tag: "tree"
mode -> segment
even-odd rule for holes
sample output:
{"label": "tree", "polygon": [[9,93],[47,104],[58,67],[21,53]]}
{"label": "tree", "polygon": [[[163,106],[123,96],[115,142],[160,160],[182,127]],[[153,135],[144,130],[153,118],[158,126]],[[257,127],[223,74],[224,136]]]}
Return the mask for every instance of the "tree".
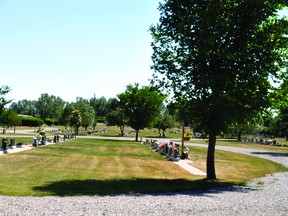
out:
{"label": "tree", "polygon": [[81,126],[82,122],[81,114],[79,110],[73,110],[70,116],[70,126],[74,128],[75,130],[75,134],[78,135],[78,131],[80,126]]}
{"label": "tree", "polygon": [[63,113],[60,119],[60,123],[66,127],[70,125],[70,117],[72,114],[72,113],[75,109],[74,105],[72,102],[71,104],[67,104],[64,109]]}
{"label": "tree", "polygon": [[89,102],[91,106],[92,106],[95,111],[95,115],[101,117],[105,117],[109,111],[108,112],[108,107],[107,107],[108,105],[107,101],[105,97],[97,98],[94,96],[95,97],[91,98]]}
{"label": "tree", "polygon": [[119,127],[120,131],[120,136],[124,136],[124,130],[125,126],[127,123],[127,119],[125,117],[124,110],[122,108],[118,107],[114,110],[113,110],[107,114],[107,125],[110,126],[115,126]]}
{"label": "tree", "polygon": [[50,96],[49,94],[45,93],[46,94],[41,94],[41,95],[38,99],[36,105],[39,114],[42,118],[44,122],[46,118],[51,118],[60,119],[65,107],[66,103],[64,100],[59,97],[57,97],[53,95]]}
{"label": "tree", "polygon": [[13,126],[14,128],[14,134],[16,131],[16,126],[21,124],[21,119],[17,114],[17,112],[13,110],[5,109],[2,113],[1,123],[6,126],[8,127],[9,126]]}
{"label": "tree", "polygon": [[273,131],[278,130],[278,134],[281,135],[285,135],[287,140],[288,140],[288,78],[287,73],[285,77],[285,78],[279,87],[275,92],[274,103],[274,108],[277,112],[278,116],[274,118],[273,127],[274,125]]}
{"label": "tree", "polygon": [[161,14],[158,25],[150,27],[153,38],[152,46],[153,52],[152,56],[154,73],[152,81],[152,85],[166,91],[173,91],[173,100],[180,104],[184,104],[183,109],[189,109],[190,115],[203,129],[209,136],[206,167],[208,179],[212,180],[216,179],[215,164],[214,158],[215,154],[216,137],[232,123],[244,119],[248,119],[270,106],[269,94],[272,90],[270,80],[276,80],[281,78],[282,69],[287,67],[287,40],[288,26],[287,19],[277,17],[277,11],[287,5],[287,1],[280,0],[276,1],[262,0],[237,0],[231,1],[209,0],[198,1],[194,0],[188,1],[165,0],[159,7]]}
{"label": "tree", "polygon": [[165,113],[159,117],[157,122],[155,126],[159,131],[161,135],[161,129],[162,131],[162,137],[166,137],[166,129],[170,128],[175,126],[176,122],[175,118],[171,115],[167,114],[169,113]]}
{"label": "tree", "polygon": [[3,86],[1,87],[0,88],[0,115],[2,115],[3,110],[4,112],[5,105],[9,104],[12,101],[10,100],[5,99],[4,95],[10,92],[10,88],[7,86]]}
{"label": "tree", "polygon": [[8,112],[7,121],[8,119],[8,124],[14,127],[14,135],[16,131],[16,126],[20,124],[21,124],[21,119],[17,114],[15,111],[11,110]]}
{"label": "tree", "polygon": [[255,119],[247,120],[239,122],[233,122],[227,129],[227,130],[226,134],[230,134],[231,136],[231,137],[236,135],[238,141],[241,141],[243,133],[244,134],[249,134],[253,135],[257,134],[261,132],[261,129],[260,120],[256,118]]}
{"label": "tree", "polygon": [[95,113],[93,108],[89,103],[89,101],[85,99],[81,99],[77,98],[77,102],[73,104],[75,105],[74,106],[78,111],[79,109],[82,121],[81,122],[81,126],[83,126],[86,131],[88,127],[93,125],[95,118]]}
{"label": "tree", "polygon": [[88,104],[82,104],[80,108],[79,106],[79,110],[81,114],[82,122],[81,126],[83,126],[86,131],[88,127],[93,125],[95,118],[94,109]]}
{"label": "tree", "polygon": [[140,88],[138,84],[133,85],[129,84],[126,88],[125,92],[118,95],[120,101],[120,105],[124,112],[125,116],[127,119],[127,124],[133,128],[136,132],[135,140],[138,141],[139,130],[144,128],[150,126],[156,118],[160,110],[161,105],[166,97],[147,86]]}
{"label": "tree", "polygon": [[10,109],[15,111],[19,114],[34,116],[38,115],[39,113],[36,106],[37,106],[37,101],[33,100],[33,101],[25,99],[17,102],[12,102],[12,103],[9,108]]}

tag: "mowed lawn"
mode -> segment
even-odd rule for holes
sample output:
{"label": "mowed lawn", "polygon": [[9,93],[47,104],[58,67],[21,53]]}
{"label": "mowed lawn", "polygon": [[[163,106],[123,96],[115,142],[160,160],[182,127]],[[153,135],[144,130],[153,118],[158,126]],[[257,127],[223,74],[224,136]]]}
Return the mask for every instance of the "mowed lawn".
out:
{"label": "mowed lawn", "polygon": [[[20,152],[16,154],[8,154],[0,157],[0,195],[35,196],[58,195],[63,196],[86,195],[126,194],[137,193],[149,193],[188,190],[206,189],[210,187],[221,186],[227,186],[237,184],[242,184],[248,180],[270,173],[277,172],[285,169],[281,166],[272,162],[260,159],[255,164],[255,158],[243,155],[230,153],[221,153],[221,167],[216,171],[221,174],[220,181],[212,182],[205,181],[204,177],[194,176],[187,172],[157,153],[146,147],[138,142],[90,139],[77,139],[68,142],[45,146],[40,147],[27,151]],[[201,167],[205,160],[203,149],[194,149],[193,154],[197,155],[197,150],[202,157],[195,158],[195,165]],[[227,170],[224,165],[227,164],[233,175],[227,175],[222,170]],[[240,167],[246,167],[237,172],[237,161],[241,161]],[[267,164],[269,168],[267,171]]]}

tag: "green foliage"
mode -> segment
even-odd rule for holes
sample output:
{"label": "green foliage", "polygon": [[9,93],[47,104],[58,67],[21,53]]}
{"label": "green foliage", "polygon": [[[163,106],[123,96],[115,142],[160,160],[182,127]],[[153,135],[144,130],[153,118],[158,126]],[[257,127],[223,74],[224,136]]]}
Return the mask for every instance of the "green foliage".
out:
{"label": "green foliage", "polygon": [[22,126],[26,126],[39,127],[44,123],[42,119],[37,117],[21,117]]}
{"label": "green foliage", "polygon": [[176,121],[174,117],[174,116],[167,114],[169,113],[164,113],[164,114],[159,116],[157,121],[155,125],[155,126],[159,131],[162,130],[162,137],[166,137],[166,129],[174,127],[176,125]]}
{"label": "green foliage", "polygon": [[75,128],[76,134],[78,134],[79,127],[80,127],[82,123],[81,112],[78,110],[73,110],[70,116],[69,117],[70,126],[74,128]]}
{"label": "green foliage", "polygon": [[275,135],[277,134],[282,136],[286,134],[288,134],[288,83],[287,72],[284,80],[279,87],[275,92],[274,104],[273,108],[276,110],[278,115],[274,118],[272,124],[271,123],[272,128],[271,128]]}
{"label": "green foliage", "polygon": [[102,123],[106,123],[106,121],[107,121],[105,117],[96,117],[97,122]]}
{"label": "green foliage", "polygon": [[118,95],[120,101],[120,105],[124,112],[125,116],[127,119],[127,124],[136,130],[136,136],[135,140],[138,141],[138,133],[140,129],[151,126],[154,120],[159,114],[161,106],[165,98],[163,95],[147,86],[140,88],[138,84],[133,85],[128,85],[125,92]]}
{"label": "green foliage", "polygon": [[86,131],[88,127],[93,125],[95,119],[95,115],[93,107],[89,104],[88,100],[86,101],[77,101],[74,105],[75,108],[80,111],[81,119],[81,126],[83,126]]}
{"label": "green foliage", "polygon": [[75,107],[73,103],[69,104],[67,104],[64,109],[63,113],[60,119],[60,123],[66,127],[69,125],[70,125],[70,117],[72,114],[72,113],[75,109]]}
{"label": "green foliage", "polygon": [[15,111],[8,111],[8,117],[7,115],[8,123],[9,125],[13,126],[20,125],[21,123],[21,119],[17,114]]}
{"label": "green foliage", "polygon": [[5,105],[9,104],[12,101],[10,100],[5,99],[4,95],[10,92],[10,88],[7,86],[3,86],[1,87],[0,88],[0,119],[2,123],[2,117],[3,119],[2,113],[3,115]]}
{"label": "green foliage", "polygon": [[55,118],[45,118],[45,124],[50,125],[59,125],[59,120]]}
{"label": "green foliage", "polygon": [[268,80],[269,76],[279,77],[280,70],[284,67],[287,56],[287,41],[284,34],[288,31],[287,20],[267,19],[275,14],[281,1],[270,3],[266,1],[252,1],[241,4],[241,1],[222,3],[218,1],[193,2],[193,1],[177,3],[168,0],[160,6],[161,13],[160,24],[150,28],[154,39],[153,46],[153,68],[156,72],[153,81],[157,85],[166,89],[172,89],[177,102],[189,101],[193,118],[200,122],[203,129],[208,133],[212,132],[218,134],[227,127],[227,123],[235,120],[252,116],[269,105],[269,91],[271,87]]}
{"label": "green foliage", "polygon": [[105,97],[97,98],[95,97],[90,99],[89,103],[93,108],[96,116],[98,116],[105,117],[109,111],[109,107],[111,100],[109,100],[107,101]]}
{"label": "green foliage", "polygon": [[39,111],[37,107],[36,108],[37,101],[33,100],[30,100],[24,99],[17,102],[12,102],[12,103],[9,108],[10,109],[15,111],[19,114],[33,116],[35,116],[39,114]]}
{"label": "green foliage", "polygon": [[240,122],[244,119],[250,119],[270,106],[270,93],[273,89],[270,83],[271,77],[273,81],[280,79],[283,73],[282,69],[287,67],[288,45],[287,35],[288,31],[288,22],[286,18],[277,18],[277,11],[287,5],[287,1],[280,0],[276,1],[261,0],[247,1],[221,1],[217,0],[199,1],[183,1],[165,0],[159,7],[161,16],[158,24],[150,29],[154,40],[152,44],[153,52],[152,56],[154,73],[152,84],[165,91],[172,91],[174,99],[182,108],[189,111],[190,119],[196,122],[209,136],[209,146],[207,160],[207,178],[216,179],[214,159],[216,136],[222,133],[232,122]]}
{"label": "green foliage", "polygon": [[48,118],[54,118],[59,119],[61,116],[63,112],[66,102],[62,99],[53,95],[51,95],[51,96],[46,93],[45,94],[41,94],[41,95],[36,103],[36,106],[38,110],[38,112],[43,119]]}
{"label": "green foliage", "polygon": [[127,119],[125,118],[125,114],[123,109],[119,107],[107,114],[107,125],[110,126],[116,126],[120,128],[120,132],[121,136],[124,136],[124,128],[127,123]]}

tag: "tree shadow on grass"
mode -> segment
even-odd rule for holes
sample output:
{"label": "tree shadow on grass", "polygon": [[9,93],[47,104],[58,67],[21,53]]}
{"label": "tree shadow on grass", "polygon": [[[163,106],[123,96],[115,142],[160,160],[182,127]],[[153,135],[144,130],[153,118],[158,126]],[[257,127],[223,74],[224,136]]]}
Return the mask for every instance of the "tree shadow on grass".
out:
{"label": "tree shadow on grass", "polygon": [[208,181],[206,179],[194,180],[177,179],[173,180],[159,179],[133,179],[129,180],[125,179],[123,180],[66,180],[55,182],[50,183],[46,185],[34,187],[33,190],[51,194],[52,195],[63,196],[96,195],[106,195],[129,194],[137,195],[142,194],[151,194],[156,195],[160,193],[171,193],[176,194],[185,192],[189,191],[189,195],[190,194],[194,196],[198,195],[202,196],[206,193],[208,189],[214,188],[214,190],[208,193],[219,193],[223,191],[233,191],[238,190],[239,187],[230,187],[233,186],[237,186],[237,184],[228,182]]}
{"label": "tree shadow on grass", "polygon": [[254,154],[258,155],[256,154],[261,155],[270,155],[274,157],[288,157],[288,153],[284,153],[274,152],[252,152],[252,154]]}

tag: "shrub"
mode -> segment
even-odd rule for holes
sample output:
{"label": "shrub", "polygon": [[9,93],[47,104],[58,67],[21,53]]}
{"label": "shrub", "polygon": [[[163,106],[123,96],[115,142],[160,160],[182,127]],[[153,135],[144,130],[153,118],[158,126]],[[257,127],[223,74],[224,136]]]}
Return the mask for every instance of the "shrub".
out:
{"label": "shrub", "polygon": [[21,117],[22,126],[27,126],[38,127],[42,125],[43,125],[43,120],[41,118],[33,117]]}
{"label": "shrub", "polygon": [[59,125],[59,120],[55,118],[46,118],[45,120],[45,124],[50,125]]}

